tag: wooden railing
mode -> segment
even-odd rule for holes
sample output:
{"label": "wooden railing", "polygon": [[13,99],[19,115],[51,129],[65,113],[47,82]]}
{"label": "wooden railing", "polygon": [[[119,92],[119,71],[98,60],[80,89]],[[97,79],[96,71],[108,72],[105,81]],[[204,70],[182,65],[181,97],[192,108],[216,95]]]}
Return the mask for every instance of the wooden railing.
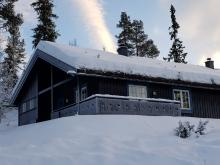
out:
{"label": "wooden railing", "polygon": [[179,116],[180,114],[180,102],[172,100],[158,99],[142,98],[138,98],[122,96],[102,95],[94,95],[83,101],[79,104],[79,114],[81,115],[85,115],[106,114],[122,114],[139,115],[143,115],[162,116]]}
{"label": "wooden railing", "polygon": [[52,118],[56,118],[74,115],[78,113],[79,115],[83,115],[112,114],[121,115],[119,114],[130,115],[139,115],[160,116],[178,116],[181,114],[180,109],[180,102],[172,100],[159,99],[141,98],[129,97],[123,96],[101,95],[94,95],[80,102],[80,103],[61,110],[61,111],[52,113]]}

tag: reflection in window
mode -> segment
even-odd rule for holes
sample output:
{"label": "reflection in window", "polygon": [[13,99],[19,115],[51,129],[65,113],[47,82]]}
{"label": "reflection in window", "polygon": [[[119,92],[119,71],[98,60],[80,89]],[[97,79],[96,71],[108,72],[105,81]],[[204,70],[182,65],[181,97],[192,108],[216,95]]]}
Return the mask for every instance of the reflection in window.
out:
{"label": "reflection in window", "polygon": [[180,90],[174,89],[173,94],[174,92],[174,100],[179,101],[180,101],[181,105],[182,110],[183,109],[188,109],[189,111],[190,107],[190,100],[189,91],[187,90]]}
{"label": "reflection in window", "polygon": [[31,99],[29,102],[29,104],[30,110],[35,108],[35,99]]}
{"label": "reflection in window", "polygon": [[22,104],[21,109],[22,114],[23,113],[27,111],[27,109],[26,102]]}
{"label": "reflection in window", "polygon": [[82,88],[81,89],[81,101],[86,99],[87,97],[87,87],[86,86]]}
{"label": "reflection in window", "polygon": [[146,98],[147,98],[147,90],[146,86],[136,85],[129,85],[129,96],[135,97]]}

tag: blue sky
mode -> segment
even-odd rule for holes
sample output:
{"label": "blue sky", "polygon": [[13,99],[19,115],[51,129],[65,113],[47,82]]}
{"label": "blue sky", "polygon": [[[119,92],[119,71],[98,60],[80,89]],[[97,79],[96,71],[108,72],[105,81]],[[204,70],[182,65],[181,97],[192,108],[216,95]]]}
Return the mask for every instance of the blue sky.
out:
{"label": "blue sky", "polygon": [[[130,15],[131,19],[140,19],[144,21],[145,31],[148,35],[152,39],[161,51],[160,59],[168,54],[171,42],[169,41],[168,28],[170,25],[170,17],[169,8],[172,2],[175,6],[177,11],[176,16],[181,28],[179,33],[188,53],[188,59],[189,63],[202,65],[207,57],[212,57],[215,61],[217,67],[220,68],[220,25],[219,21],[220,13],[219,9],[220,5],[219,0],[187,0],[183,1],[177,0],[98,0],[54,0],[55,6],[54,12],[60,17],[57,21],[56,19],[57,29],[61,35],[56,42],[67,44],[71,41],[77,40],[77,46],[82,47],[100,49],[104,46],[107,47],[111,47],[110,41],[116,43],[115,35],[119,33],[119,29],[116,28],[116,24],[119,20],[121,11],[126,11],[128,15]],[[25,22],[22,28],[22,34],[25,39],[27,54],[31,54],[32,50],[32,33],[31,29],[35,27],[36,23],[35,15],[32,9],[29,5],[34,0],[20,0],[16,5],[16,10],[23,13]],[[100,30],[95,30],[96,26]]]}

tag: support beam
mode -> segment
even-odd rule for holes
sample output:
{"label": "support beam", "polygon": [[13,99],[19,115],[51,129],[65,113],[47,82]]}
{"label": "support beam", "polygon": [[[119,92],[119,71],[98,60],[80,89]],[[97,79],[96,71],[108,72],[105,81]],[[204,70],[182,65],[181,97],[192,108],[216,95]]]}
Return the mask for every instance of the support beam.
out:
{"label": "support beam", "polygon": [[48,90],[52,90],[52,87],[55,88],[68,82],[74,79],[72,79],[71,77],[71,79],[67,79],[62,81],[47,88],[43,90],[39,91],[38,95],[39,94],[40,95],[44,93],[50,91]]}
{"label": "support beam", "polygon": [[51,64],[50,68],[51,74],[51,111],[52,113],[54,109],[53,106],[53,87],[54,89],[53,82],[53,68]]}
{"label": "support beam", "polygon": [[76,113],[79,113],[80,109],[80,104],[79,106],[80,100],[80,85],[79,76],[78,75],[76,76],[77,82],[77,98],[78,112]]}
{"label": "support beam", "polygon": [[69,81],[73,80],[73,78],[69,78],[69,79],[64,80],[58,83],[53,85],[53,88],[57,87],[64,84],[69,82]]}

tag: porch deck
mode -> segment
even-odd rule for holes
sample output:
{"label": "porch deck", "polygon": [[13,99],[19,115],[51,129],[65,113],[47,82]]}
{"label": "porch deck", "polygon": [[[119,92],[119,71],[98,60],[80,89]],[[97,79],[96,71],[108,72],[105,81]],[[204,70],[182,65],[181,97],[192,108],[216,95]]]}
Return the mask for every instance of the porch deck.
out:
{"label": "porch deck", "polygon": [[102,95],[97,94],[89,97],[79,103],[63,109],[59,111],[55,112],[52,113],[52,118],[57,118],[61,117],[70,116],[78,113],[80,115],[94,115],[101,114],[105,115],[109,114],[128,115],[138,115],[161,116],[179,116],[181,115],[180,106],[180,102],[172,100],[159,99],[143,98],[139,98],[124,96]]}

